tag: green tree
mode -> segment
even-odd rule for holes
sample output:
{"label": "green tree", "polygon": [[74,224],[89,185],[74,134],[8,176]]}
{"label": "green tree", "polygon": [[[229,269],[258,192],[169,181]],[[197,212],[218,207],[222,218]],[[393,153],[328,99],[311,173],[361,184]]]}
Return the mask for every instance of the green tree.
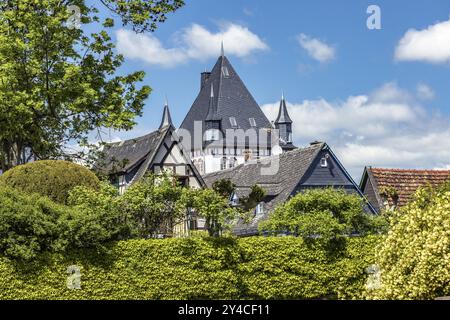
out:
{"label": "green tree", "polygon": [[127,213],[127,216],[132,217],[135,225],[134,229],[137,237],[153,237],[159,234],[172,234],[175,226],[183,221],[187,215],[187,208],[182,196],[185,188],[181,186],[175,178],[170,176],[160,176],[150,175],[131,186],[127,191],[120,199],[118,204],[120,209]]}
{"label": "green tree", "polygon": [[244,211],[253,211],[258,204],[263,201],[263,200],[266,195],[266,193],[264,189],[257,185],[254,185],[251,190],[251,191],[248,196],[244,197],[241,197],[239,201]]}
{"label": "green tree", "polygon": [[226,228],[231,224],[233,220],[239,216],[239,212],[234,208],[230,207],[228,198],[223,197],[222,195],[211,189],[203,189],[193,190],[192,189],[184,191],[182,200],[185,207],[190,208],[195,211],[198,215],[206,220],[206,227],[210,236],[215,237],[219,237]]}
{"label": "green tree", "polygon": [[[59,158],[63,156],[85,157],[81,152],[67,152],[67,142],[77,142],[83,146],[88,145],[87,136],[90,132],[104,128],[129,130],[135,124],[134,118],[141,114],[145,100],[152,90],[147,86],[137,87],[144,77],[143,71],[127,74],[117,75],[124,57],[115,53],[110,34],[114,21],[110,16],[115,15],[126,25],[130,25],[139,32],[156,30],[157,24],[164,21],[168,14],[183,5],[182,0],[157,0],[153,1],[135,0],[103,0],[88,6],[86,0],[9,0],[0,2],[0,169],[5,171],[14,166],[28,161],[31,156],[41,159]],[[73,20],[75,12],[70,10],[69,4],[79,8],[81,28],[76,28]],[[103,5],[109,10],[103,16],[98,11]],[[97,30],[88,35],[87,29]]]}
{"label": "green tree", "polygon": [[406,206],[396,211],[390,219],[391,225],[388,233],[381,245],[376,251],[376,262],[380,270],[381,282],[381,287],[368,293],[370,298],[389,299],[432,299],[437,297],[450,295],[450,183],[442,187],[434,190],[430,187],[424,188],[418,190],[413,201]]}
{"label": "green tree", "polygon": [[222,179],[214,182],[212,186],[212,189],[224,197],[229,199],[235,190],[236,186],[228,179]]}
{"label": "green tree", "polygon": [[58,226],[61,242],[63,242],[65,248],[89,248],[104,249],[105,243],[112,241],[131,238],[134,233],[134,227],[133,220],[128,216],[128,212],[121,210],[120,201],[117,191],[113,186],[106,182],[101,182],[99,191],[85,186],[78,186],[71,191],[68,200],[69,210],[58,219]]}
{"label": "green tree", "polygon": [[292,199],[276,208],[274,212],[270,215],[269,219],[260,224],[260,230],[265,232],[274,233],[288,232],[303,237],[308,238],[319,237],[330,240],[337,238],[341,236],[356,233],[361,235],[374,232],[379,232],[384,230],[385,222],[384,218],[380,216],[376,216],[366,213],[364,209],[365,205],[363,200],[359,195],[353,194],[347,194],[344,190],[330,188],[326,189],[310,189],[295,195]]}
{"label": "green tree", "polygon": [[59,251],[64,249],[65,240],[61,242],[58,225],[58,219],[62,216],[67,213],[68,208],[54,203],[48,199],[35,194],[33,195],[26,195],[15,189],[8,187],[0,186],[0,253],[10,258],[22,260],[29,260],[35,258],[38,253],[44,251]]}

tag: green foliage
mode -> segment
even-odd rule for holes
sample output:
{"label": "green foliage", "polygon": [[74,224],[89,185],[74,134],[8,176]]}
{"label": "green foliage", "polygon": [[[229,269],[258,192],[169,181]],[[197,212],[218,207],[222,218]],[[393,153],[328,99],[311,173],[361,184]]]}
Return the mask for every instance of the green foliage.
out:
{"label": "green foliage", "polygon": [[212,186],[212,189],[225,198],[229,199],[235,190],[236,186],[228,179],[222,179],[214,182]]}
{"label": "green foliage", "polygon": [[67,243],[67,248],[95,248],[99,250],[104,249],[104,244],[110,241],[130,238],[133,233],[133,226],[126,212],[120,209],[119,200],[116,189],[106,182],[102,182],[99,191],[94,190],[86,187],[76,187],[70,194],[68,202],[71,207],[70,211],[59,220],[59,231],[62,237]]}
{"label": "green foliage", "polygon": [[138,237],[152,237],[158,234],[172,234],[175,225],[179,224],[187,216],[187,207],[182,197],[183,193],[189,191],[184,188],[174,179],[168,176],[158,177],[154,175],[150,175],[131,186],[124,195],[119,198],[117,210],[122,211],[129,217],[133,218],[134,232]]}
{"label": "green foliage", "polygon": [[69,193],[72,189],[78,186],[83,186],[92,189],[98,189],[100,182],[96,176],[88,169],[82,166],[70,162],[62,161],[54,161],[49,160],[33,162],[13,168],[0,176],[0,181],[3,181],[5,185],[12,187],[27,193],[36,193],[45,196],[58,203],[65,204]]}
{"label": "green foliage", "polygon": [[167,14],[172,12],[178,9],[184,5],[184,0],[161,0],[157,1],[139,0],[126,0],[128,1],[120,0],[121,1],[114,0],[100,0],[104,5],[121,18],[123,25],[131,25],[134,31],[138,32],[155,31],[157,27],[157,23],[163,23],[167,18]]}
{"label": "green foliage", "polygon": [[104,250],[104,244],[111,241],[129,237],[131,231],[122,215],[122,211],[116,210],[112,197],[105,196],[104,188],[111,188],[103,185],[101,193],[90,188],[84,187],[76,187],[72,192],[68,201],[75,206],[71,207],[57,204],[48,199],[37,194],[28,195],[12,187],[0,186],[0,253],[13,259],[29,261],[35,259],[38,254],[45,252],[61,252],[75,248],[93,248],[97,250]]}
{"label": "green foliage", "polygon": [[450,182],[448,184],[436,190],[429,188],[423,188],[418,190],[413,201],[401,209],[392,216],[390,229],[376,255],[376,261],[379,266],[381,275],[381,288],[369,292],[369,297],[385,299],[432,299],[437,297],[450,295]]}
{"label": "green foliage", "polygon": [[190,189],[185,191],[183,195],[184,202],[188,208],[193,209],[198,215],[206,220],[206,226],[210,236],[216,237],[220,236],[223,230],[226,229],[233,220],[238,217],[239,213],[236,209],[229,206],[229,200],[211,189],[204,189],[194,190]]}
{"label": "green foliage", "polygon": [[318,298],[341,299],[362,299],[367,277],[366,269],[374,260],[374,254],[373,249],[380,240],[375,236],[367,236],[360,238],[347,238],[337,246],[330,247],[326,241],[317,240],[305,242],[302,238],[289,237],[265,238],[253,237],[240,239],[239,243],[242,248],[242,262],[239,267],[240,273],[245,291],[245,297],[257,299],[314,299]]}
{"label": "green foliage", "polygon": [[[92,1],[80,0],[67,1],[55,0],[10,0],[0,2],[0,125],[0,168],[4,171],[27,161],[31,153],[39,159],[52,159],[62,157],[85,157],[85,152],[73,153],[67,152],[66,143],[73,140],[84,146],[90,146],[86,138],[90,132],[102,128],[129,130],[135,125],[134,118],[142,113],[144,102],[151,92],[150,86],[137,86],[144,78],[145,74],[141,71],[119,75],[118,71],[124,60],[123,56],[115,53],[115,46],[110,35],[114,20],[111,16],[118,17],[125,25],[132,25],[136,31],[155,30],[157,24],[165,21],[168,13],[176,10],[184,4],[182,0],[157,0],[153,1],[133,0],[121,1],[111,0]],[[80,29],[73,22],[76,17],[68,4],[79,7],[80,13]],[[106,12],[99,13],[99,9],[106,7]],[[89,35],[86,30],[95,30]]]}
{"label": "green foliage", "polygon": [[249,195],[245,197],[241,197],[239,201],[244,211],[250,211],[254,209],[264,198],[266,194],[265,190],[260,187],[261,186],[255,185],[254,185],[251,190],[250,194]]}
{"label": "green foliage", "polygon": [[58,219],[67,212],[67,208],[56,204],[45,198],[35,195],[26,195],[13,188],[5,187],[0,187],[0,253],[11,258],[23,260],[29,260],[35,258],[37,253],[50,250],[59,250],[63,249],[63,244],[60,240],[58,225]]}
{"label": "green foliage", "polygon": [[380,216],[375,216],[368,214],[364,211],[364,203],[360,196],[355,194],[348,194],[343,190],[329,188],[327,189],[310,189],[296,195],[287,202],[281,205],[270,215],[269,219],[260,224],[260,230],[275,234],[284,232],[288,232],[306,238],[321,236],[320,237],[329,240],[354,233],[363,234],[382,231],[384,227],[384,218]]}
{"label": "green foliage", "polygon": [[[337,250],[332,251],[321,243],[307,244],[300,238],[287,237],[279,238],[246,238],[242,239],[220,238],[197,238],[150,240],[135,240],[121,241],[110,245],[108,251],[101,254],[91,250],[75,250],[63,256],[58,254],[44,254],[37,260],[27,264],[11,261],[5,258],[0,258],[0,299],[195,299],[265,299],[360,298],[367,278],[366,269],[373,261],[373,249],[378,241],[377,237],[370,237],[362,238],[350,238]],[[75,290],[66,288],[68,266],[79,266],[81,273],[81,289]]]}

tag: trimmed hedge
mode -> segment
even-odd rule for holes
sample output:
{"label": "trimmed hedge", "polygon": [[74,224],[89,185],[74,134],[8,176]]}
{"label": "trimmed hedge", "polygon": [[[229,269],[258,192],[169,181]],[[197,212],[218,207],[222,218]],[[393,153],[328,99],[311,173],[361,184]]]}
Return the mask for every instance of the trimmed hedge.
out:
{"label": "trimmed hedge", "polygon": [[96,175],[88,169],[80,165],[75,164],[71,162],[55,160],[43,160],[18,166],[9,170],[0,176],[0,183],[17,189],[27,193],[34,193],[48,197],[54,201],[62,204],[66,204],[67,198],[70,191],[77,186],[83,186],[98,190],[100,182]]}
{"label": "trimmed hedge", "polygon": [[[345,298],[361,298],[367,277],[365,270],[373,261],[374,249],[380,238],[371,236],[363,238],[350,238],[341,243],[339,248],[330,248],[317,242],[313,243],[306,243],[300,238],[287,237],[279,238],[265,238],[261,237],[238,239],[224,238],[220,239],[198,238],[155,240],[135,240],[123,241],[111,244],[107,252],[81,251],[74,251],[67,255],[49,254],[41,255],[37,260],[30,263],[22,263],[0,258],[0,299],[276,299]],[[67,268],[73,265],[79,266],[81,273],[81,289],[67,289]]]}

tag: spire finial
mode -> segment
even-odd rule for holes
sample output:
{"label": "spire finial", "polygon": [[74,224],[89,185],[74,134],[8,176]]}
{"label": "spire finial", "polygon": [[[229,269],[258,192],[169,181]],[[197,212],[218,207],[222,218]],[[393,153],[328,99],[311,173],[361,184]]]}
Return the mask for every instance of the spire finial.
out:
{"label": "spire finial", "polygon": [[168,99],[166,94],[165,97],[165,105],[163,106],[168,107]]}
{"label": "spire finial", "polygon": [[160,126],[159,128],[160,130],[166,127],[171,126],[173,127],[173,125],[172,121],[168,104],[167,97],[166,98],[163,114]]}
{"label": "spire finial", "polygon": [[224,57],[225,56],[224,51],[224,43],[222,39],[221,46],[221,57]]}
{"label": "spire finial", "polygon": [[284,94],[284,90],[282,90],[282,93],[281,100],[285,100]]}

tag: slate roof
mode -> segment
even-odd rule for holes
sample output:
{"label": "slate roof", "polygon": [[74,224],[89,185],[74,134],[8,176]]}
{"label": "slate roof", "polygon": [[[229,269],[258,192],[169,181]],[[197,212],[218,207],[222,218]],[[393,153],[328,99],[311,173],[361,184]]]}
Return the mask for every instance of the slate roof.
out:
{"label": "slate roof", "polygon": [[[398,195],[397,206],[403,206],[412,199],[412,197],[418,188],[424,186],[429,185],[433,187],[439,186],[450,180],[450,170],[420,170],[398,169],[375,168],[367,167],[363,176],[361,183],[361,185],[365,184],[366,179],[370,178],[378,200],[380,208],[384,207],[383,200],[380,194],[381,187],[392,187],[397,191]],[[388,201],[390,206],[394,205],[394,200],[388,197]]]}
{"label": "slate roof", "polygon": [[[225,133],[225,130],[233,128],[230,122],[230,116],[235,118],[239,129],[247,130],[251,128],[249,118],[254,118],[256,123],[256,128],[272,128],[272,125],[265,115],[232,66],[226,56],[222,55],[217,61],[191,108],[187,114],[180,127],[188,131],[193,135],[194,125],[194,121],[205,121],[210,109],[211,91],[214,92],[213,102],[217,119],[221,120],[221,128]],[[205,130],[205,126],[203,122],[203,130]]]}
{"label": "slate roof", "polygon": [[275,119],[275,124],[280,123],[291,123],[293,122],[290,117],[287,110],[284,94],[280,102],[279,112],[276,121]]}
{"label": "slate roof", "polygon": [[[248,195],[252,186],[256,184],[263,188],[266,192],[269,199],[264,208],[264,214],[260,217],[255,217],[249,224],[245,224],[241,221],[236,224],[233,231],[238,235],[255,234],[260,221],[267,218],[269,212],[274,209],[277,205],[286,201],[293,193],[303,177],[322,149],[326,147],[326,143],[319,143],[308,147],[287,152],[280,155],[264,159],[259,162],[250,162],[239,166],[235,168],[206,175],[203,177],[207,186],[210,188],[215,181],[225,179],[231,180],[236,186],[236,192],[238,196],[244,196]],[[279,169],[277,173],[273,175],[262,175],[261,170],[268,167],[275,159],[279,159]]]}
{"label": "slate roof", "polygon": [[116,172],[117,173],[127,173],[145,160],[143,159],[152,158],[152,156],[158,149],[168,131],[171,127],[166,125],[162,130],[158,130],[141,137],[119,142],[107,144],[104,149],[103,152],[106,157],[96,164],[96,170],[106,173]]}

